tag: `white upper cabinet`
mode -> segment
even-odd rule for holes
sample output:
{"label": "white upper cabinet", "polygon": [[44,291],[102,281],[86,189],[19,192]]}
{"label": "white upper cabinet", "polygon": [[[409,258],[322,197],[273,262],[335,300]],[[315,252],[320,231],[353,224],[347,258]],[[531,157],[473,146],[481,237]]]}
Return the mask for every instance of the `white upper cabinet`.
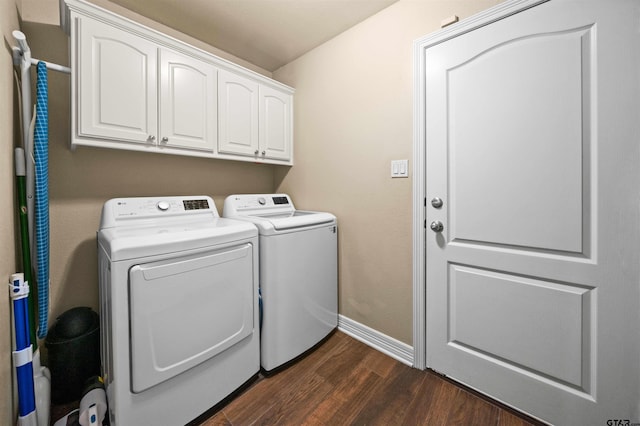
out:
{"label": "white upper cabinet", "polygon": [[251,156],[258,155],[259,151],[258,130],[258,99],[259,85],[255,81],[224,71],[220,71],[218,80],[219,106],[218,120],[219,124],[219,139],[218,146],[221,153],[246,155]]}
{"label": "white upper cabinet", "polygon": [[166,48],[161,48],[156,44],[104,23],[83,18],[79,23],[79,59],[78,63],[79,101],[77,112],[79,123],[78,136],[97,138],[111,141],[141,144],[162,149],[169,147],[193,149],[213,152],[216,139],[216,70],[212,65]]}
{"label": "white upper cabinet", "polygon": [[78,135],[120,141],[146,144],[155,136],[157,125],[157,46],[145,40],[98,21],[83,20],[78,27],[79,56],[81,60],[74,67],[78,76],[78,102],[81,107],[77,109],[78,123]]}
{"label": "white upper cabinet", "polygon": [[260,156],[272,159],[280,159],[285,160],[291,158],[292,142],[292,95],[278,91],[266,86],[261,86],[259,95],[260,101],[260,107],[259,114]]}
{"label": "white upper cabinet", "polygon": [[216,107],[216,69],[212,66],[203,62],[162,48],[160,54],[160,121],[159,142],[161,147],[177,147],[209,151],[213,152],[216,138]]}
{"label": "white upper cabinet", "polygon": [[221,71],[218,78],[219,101],[219,137],[218,141],[220,153],[233,154],[249,156],[256,160],[282,160],[289,161],[292,157],[292,98],[291,94],[283,92],[231,73]]}
{"label": "white upper cabinet", "polygon": [[71,39],[72,89],[72,149],[80,145],[287,165],[292,165],[293,150],[292,121],[293,89],[280,83],[108,11],[83,0],[64,0],[68,8]]}

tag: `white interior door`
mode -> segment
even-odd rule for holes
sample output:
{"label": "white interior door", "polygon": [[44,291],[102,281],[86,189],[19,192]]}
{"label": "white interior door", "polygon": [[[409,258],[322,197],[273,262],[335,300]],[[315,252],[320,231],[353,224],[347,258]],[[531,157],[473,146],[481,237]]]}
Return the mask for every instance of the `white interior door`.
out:
{"label": "white interior door", "polygon": [[[566,425],[605,424],[610,418],[639,422],[640,378],[640,282],[639,147],[640,5],[635,1],[588,1],[552,0],[425,49],[426,193],[427,366],[549,423]],[[443,205],[430,202],[437,196]]]}

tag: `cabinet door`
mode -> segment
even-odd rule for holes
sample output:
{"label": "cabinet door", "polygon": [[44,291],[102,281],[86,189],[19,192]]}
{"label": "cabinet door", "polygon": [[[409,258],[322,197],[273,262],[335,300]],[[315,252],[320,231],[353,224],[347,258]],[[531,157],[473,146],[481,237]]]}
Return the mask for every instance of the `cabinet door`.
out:
{"label": "cabinet door", "polygon": [[259,113],[260,121],[259,129],[260,151],[260,156],[265,158],[289,160],[291,156],[292,124],[291,122],[292,112],[292,97],[290,95],[265,86],[260,86],[260,109]]}
{"label": "cabinet door", "polygon": [[157,126],[157,49],[153,43],[108,25],[98,22],[84,19],[79,21],[78,100],[78,135],[98,138],[140,143],[146,143],[155,139]]}
{"label": "cabinet door", "polygon": [[160,49],[160,122],[159,143],[160,147],[167,146],[203,150],[212,152],[215,147],[217,114],[216,107],[216,69],[211,65],[193,58],[165,49]]}
{"label": "cabinet door", "polygon": [[236,154],[252,156],[259,154],[258,145],[258,83],[237,75],[232,74],[220,69],[218,77],[218,89],[219,109],[218,113],[219,123],[219,137],[218,144],[220,153]]}

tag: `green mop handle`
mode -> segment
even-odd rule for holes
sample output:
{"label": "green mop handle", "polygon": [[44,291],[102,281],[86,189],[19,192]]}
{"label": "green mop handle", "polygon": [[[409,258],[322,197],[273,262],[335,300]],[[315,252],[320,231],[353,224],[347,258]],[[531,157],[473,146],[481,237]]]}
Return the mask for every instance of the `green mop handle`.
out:
{"label": "green mop handle", "polygon": [[21,239],[21,250],[23,263],[24,279],[28,283],[31,290],[28,295],[28,311],[30,340],[33,346],[33,351],[37,350],[37,343],[35,317],[35,297],[36,285],[32,278],[33,276],[31,264],[30,243],[28,225],[28,215],[26,191],[26,166],[24,149],[16,147],[14,153],[18,203],[18,210]]}

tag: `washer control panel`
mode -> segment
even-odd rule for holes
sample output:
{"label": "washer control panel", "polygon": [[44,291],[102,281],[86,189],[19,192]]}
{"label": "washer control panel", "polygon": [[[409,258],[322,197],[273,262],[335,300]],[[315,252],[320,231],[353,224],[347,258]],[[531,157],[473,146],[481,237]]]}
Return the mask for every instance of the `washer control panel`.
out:
{"label": "washer control panel", "polygon": [[294,212],[295,208],[289,196],[285,194],[241,194],[239,195],[232,195],[226,198],[224,205],[224,216],[228,217],[232,217],[239,214],[244,215],[267,214],[273,213]]}

